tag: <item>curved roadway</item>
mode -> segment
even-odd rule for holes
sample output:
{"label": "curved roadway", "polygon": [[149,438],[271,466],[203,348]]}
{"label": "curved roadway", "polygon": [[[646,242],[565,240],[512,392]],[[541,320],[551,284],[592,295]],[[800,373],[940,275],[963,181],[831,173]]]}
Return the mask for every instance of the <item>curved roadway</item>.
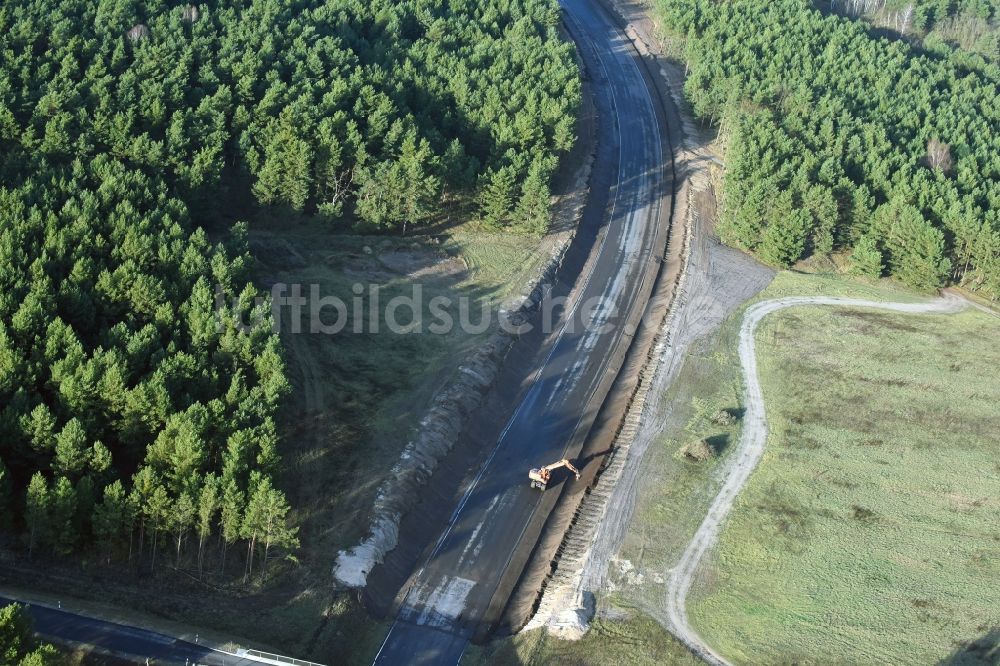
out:
{"label": "curved roadway", "polygon": [[[637,54],[626,37],[596,0],[562,0],[566,20],[590,74],[599,120],[599,151],[590,186],[598,188],[603,173],[610,185],[601,235],[584,274],[578,277],[575,303],[515,412],[430,553],[411,580],[396,617],[375,659],[376,664],[454,664],[461,658],[468,641],[487,615],[503,576],[522,540],[531,540],[530,528],[554,503],[528,487],[526,469],[579,453],[612,377],[618,372],[623,351],[631,339],[624,322],[644,307],[653,273],[648,266],[662,257],[663,248],[653,248],[663,237],[661,209],[671,193],[672,181],[659,115]],[[553,483],[566,481],[564,471]]]}

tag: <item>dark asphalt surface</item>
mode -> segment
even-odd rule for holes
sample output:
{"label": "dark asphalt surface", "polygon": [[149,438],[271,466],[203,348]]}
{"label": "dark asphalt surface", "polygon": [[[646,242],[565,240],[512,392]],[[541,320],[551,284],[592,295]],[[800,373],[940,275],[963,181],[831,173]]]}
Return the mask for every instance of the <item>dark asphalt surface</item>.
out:
{"label": "dark asphalt surface", "polygon": [[[170,665],[241,666],[260,665],[258,661],[237,657],[155,632],[125,625],[84,617],[64,611],[25,603],[34,621],[35,631],[48,641],[68,641],[90,645],[111,652],[127,656],[141,663],[147,659],[151,665]],[[22,602],[0,597],[0,607]]]}
{"label": "dark asphalt surface", "polygon": [[[375,664],[455,664],[460,659],[477,622],[484,617],[503,574],[540,503],[541,493],[528,487],[527,469],[555,461],[581,448],[594,416],[586,407],[606,388],[605,375],[618,371],[608,363],[626,341],[622,320],[635,304],[651,253],[663,196],[671,191],[659,119],[636,53],[620,29],[595,0],[562,0],[567,21],[591,77],[599,119],[599,141],[614,148],[593,166],[596,175],[602,169],[611,185],[604,233],[576,304],[598,303],[598,307],[579,306],[554,342],[543,364],[489,457],[458,505],[427,560],[416,573],[397,616],[375,659]],[[563,470],[553,483],[570,482],[571,476]]]}

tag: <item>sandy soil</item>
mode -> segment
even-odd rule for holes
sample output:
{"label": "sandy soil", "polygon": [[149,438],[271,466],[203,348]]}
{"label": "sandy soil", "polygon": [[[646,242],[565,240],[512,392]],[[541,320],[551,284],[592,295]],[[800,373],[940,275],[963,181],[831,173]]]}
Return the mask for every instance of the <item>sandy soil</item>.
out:
{"label": "sandy soil", "polygon": [[759,382],[754,338],[758,325],[768,315],[787,308],[806,305],[844,306],[879,309],[905,313],[952,313],[967,307],[969,303],[954,295],[949,294],[930,303],[888,303],[836,297],[789,297],[764,301],[749,308],[744,316],[739,335],[739,353],[745,389],[745,411],[742,432],[734,454],[723,472],[724,481],[706,516],[675,567],[669,573],[666,601],[666,610],[670,630],[694,652],[711,664],[729,664],[726,660],[712,649],[690,626],[685,609],[685,602],[695,574],[704,555],[715,542],[721,525],[763,453],[768,431],[761,386]]}

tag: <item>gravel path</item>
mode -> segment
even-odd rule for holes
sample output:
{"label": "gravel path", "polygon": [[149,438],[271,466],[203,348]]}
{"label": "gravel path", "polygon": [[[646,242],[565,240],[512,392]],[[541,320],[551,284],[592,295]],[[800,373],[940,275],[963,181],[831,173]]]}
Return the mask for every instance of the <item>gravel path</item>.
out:
{"label": "gravel path", "polygon": [[764,301],[754,305],[746,311],[740,330],[739,353],[745,389],[745,412],[742,432],[734,456],[727,464],[722,488],[714,500],[706,516],[675,567],[671,571],[667,588],[666,611],[671,631],[695,653],[711,664],[722,665],[729,663],[703,640],[689,624],[685,606],[686,598],[702,558],[716,540],[720,525],[728,514],[737,496],[761,457],[767,437],[767,424],[761,387],[759,382],[754,337],[759,323],[769,314],[791,307],[807,305],[821,305],[879,309],[907,313],[953,313],[965,308],[970,304],[958,296],[947,294],[937,300],[921,303],[888,303],[836,297],[789,297]]}

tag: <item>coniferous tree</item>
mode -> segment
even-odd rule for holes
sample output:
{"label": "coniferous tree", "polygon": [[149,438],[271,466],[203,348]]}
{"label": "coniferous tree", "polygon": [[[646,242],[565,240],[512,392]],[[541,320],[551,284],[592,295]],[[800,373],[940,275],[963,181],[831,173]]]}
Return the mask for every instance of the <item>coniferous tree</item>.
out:
{"label": "coniferous tree", "polygon": [[25,521],[28,528],[28,540],[29,558],[31,557],[37,544],[48,541],[48,535],[51,528],[51,500],[49,493],[48,482],[40,472],[36,472],[32,477],[27,489],[26,500]]}
{"label": "coniferous tree", "polygon": [[487,174],[485,186],[480,197],[481,218],[488,227],[499,228],[507,222],[514,203],[515,173],[510,167],[502,167]]}
{"label": "coniferous tree", "polygon": [[941,286],[950,271],[950,262],[944,256],[944,237],[940,230],[931,227],[915,207],[897,201],[893,201],[879,208],[875,213],[874,228],[884,234],[890,272],[908,285],[925,290]]}
{"label": "coniferous tree", "polygon": [[146,519],[151,531],[150,568],[155,568],[159,534],[170,527],[170,518],[171,500],[165,488],[157,484],[143,507]]}
{"label": "coniferous tree", "polygon": [[779,197],[769,215],[768,223],[758,249],[763,259],[769,263],[783,267],[789,266],[800,258],[805,248],[809,227],[809,216],[807,212],[793,207],[791,194],[786,192]]}
{"label": "coniferous tree", "polygon": [[22,428],[27,432],[32,448],[39,453],[47,453],[55,446],[55,440],[56,420],[45,403],[39,403],[29,414],[22,417]]}
{"label": "coniferous tree", "polygon": [[261,534],[260,538],[264,545],[261,573],[262,579],[265,574],[270,551],[272,547],[291,549],[298,547],[299,543],[297,536],[298,528],[287,526],[287,515],[290,508],[283,494],[278,490],[268,487],[264,492],[259,491]]}
{"label": "coniferous tree", "polygon": [[439,192],[440,180],[434,173],[437,168],[429,142],[425,140],[418,140],[416,132],[409,132],[403,142],[399,158],[399,167],[402,173],[403,189],[401,193],[400,211],[402,218],[402,231],[405,235],[408,225],[421,223],[427,219],[432,212],[434,204]]}
{"label": "coniferous tree", "polygon": [[10,604],[0,609],[0,663],[11,666],[57,666],[62,660],[57,650],[49,644],[41,644],[35,639],[32,621],[26,609],[21,604]]}
{"label": "coniferous tree", "polygon": [[245,581],[252,577],[255,554],[258,543],[263,544],[264,548],[260,577],[264,576],[271,546],[290,548],[298,545],[298,540],[296,536],[297,528],[289,528],[285,522],[289,508],[283,494],[273,488],[265,477],[257,485],[248,500],[241,534],[248,542],[248,551]]}
{"label": "coniferous tree", "polygon": [[55,456],[53,463],[53,470],[59,474],[70,476],[75,476],[81,473],[89,462],[90,449],[87,444],[87,436],[79,420],[74,418],[69,421],[56,437]]}
{"label": "coniferous tree", "polygon": [[312,149],[308,142],[299,137],[292,114],[287,112],[278,123],[278,128],[268,142],[264,150],[264,160],[253,190],[262,204],[284,204],[300,212],[308,199],[312,183]]}
{"label": "coniferous tree", "polygon": [[882,276],[884,269],[883,257],[876,240],[873,236],[863,236],[855,245],[851,256],[852,272],[871,278],[878,278]]}
{"label": "coniferous tree", "polygon": [[175,540],[175,568],[179,568],[180,564],[182,546],[184,537],[193,526],[197,515],[197,507],[190,495],[184,491],[169,510],[168,524]]}
{"label": "coniferous tree", "polygon": [[143,466],[134,474],[132,481],[132,488],[129,498],[131,505],[136,508],[136,518],[139,524],[139,536],[138,549],[141,561],[144,548],[147,528],[150,524],[149,517],[150,517],[149,504],[157,484],[155,474],[149,466]]}
{"label": "coniferous tree", "polygon": [[224,573],[228,548],[240,538],[244,519],[244,496],[233,480],[223,481],[223,492],[220,518],[222,549],[220,572]]}
{"label": "coniferous tree", "polygon": [[53,546],[57,553],[64,555],[72,551],[79,534],[76,523],[78,495],[72,483],[65,476],[56,478],[49,494],[48,533],[48,542]]}
{"label": "coniferous tree", "polygon": [[366,223],[380,227],[393,227],[402,222],[401,200],[405,187],[404,174],[395,160],[387,160],[356,169],[355,181],[358,186],[356,205],[357,214]]}
{"label": "coniferous tree", "polygon": [[107,550],[107,561],[110,562],[115,546],[121,542],[127,534],[131,542],[133,514],[133,508],[120,480],[116,479],[103,489],[103,500],[94,507],[93,527],[95,536],[104,543]]}
{"label": "coniferous tree", "polygon": [[519,226],[529,233],[540,234],[548,230],[550,218],[550,197],[549,186],[550,176],[541,160],[536,159],[532,164],[521,188],[521,195],[517,205],[515,216]]}
{"label": "coniferous tree", "polygon": [[218,491],[219,485],[217,479],[214,475],[208,475],[205,479],[198,499],[197,514],[198,554],[198,570],[201,575],[203,568],[203,560],[205,544],[212,532],[215,519],[220,507],[220,500]]}

